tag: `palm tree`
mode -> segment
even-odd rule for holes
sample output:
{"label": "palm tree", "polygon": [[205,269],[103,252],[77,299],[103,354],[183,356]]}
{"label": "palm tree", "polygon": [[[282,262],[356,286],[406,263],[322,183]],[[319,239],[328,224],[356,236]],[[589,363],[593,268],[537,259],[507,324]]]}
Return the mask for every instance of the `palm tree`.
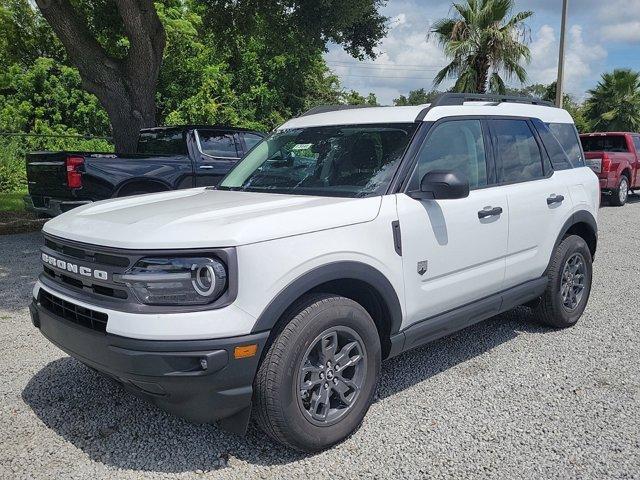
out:
{"label": "palm tree", "polygon": [[530,51],[526,43],[529,36],[529,31],[524,22],[534,14],[529,10],[510,15],[514,8],[514,0],[466,0],[466,3],[453,3],[454,18],[446,18],[436,21],[429,34],[435,36],[451,62],[436,75],[433,85],[438,86],[447,78],[457,78],[453,91],[476,93],[485,93],[487,89],[499,93],[505,93],[506,89],[505,83],[500,73],[506,74],[507,78],[515,77],[523,84],[527,77],[522,61],[530,62]]}
{"label": "palm tree", "polygon": [[610,131],[640,131],[640,72],[636,72],[629,69],[616,69],[611,73],[604,73],[595,88],[588,91],[589,96],[585,103],[585,114],[593,130]]}

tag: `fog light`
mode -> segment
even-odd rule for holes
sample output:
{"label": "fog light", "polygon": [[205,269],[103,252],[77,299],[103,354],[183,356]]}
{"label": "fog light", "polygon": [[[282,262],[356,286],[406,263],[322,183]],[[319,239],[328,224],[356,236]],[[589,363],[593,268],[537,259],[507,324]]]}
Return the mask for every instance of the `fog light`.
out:
{"label": "fog light", "polygon": [[208,363],[206,358],[202,358],[200,361],[200,365],[202,369],[203,370],[207,370],[208,366]]}

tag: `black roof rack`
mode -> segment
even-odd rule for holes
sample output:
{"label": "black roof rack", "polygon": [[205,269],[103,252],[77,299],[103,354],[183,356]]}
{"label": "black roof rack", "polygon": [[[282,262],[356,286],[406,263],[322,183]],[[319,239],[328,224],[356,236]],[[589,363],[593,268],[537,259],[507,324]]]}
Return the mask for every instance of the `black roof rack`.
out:
{"label": "black roof rack", "polygon": [[314,107],[306,111],[298,116],[301,117],[317,114],[343,110],[372,107],[369,105],[355,105],[339,104],[337,105],[323,105]]}
{"label": "black roof rack", "polygon": [[458,106],[462,105],[466,102],[491,102],[497,105],[503,103],[518,103],[536,105],[551,107],[556,107],[553,103],[541,99],[524,96],[515,96],[495,94],[486,94],[458,93],[451,92],[438,95],[431,104],[420,112],[416,118],[416,121],[422,121],[425,117],[429,110],[438,106]]}

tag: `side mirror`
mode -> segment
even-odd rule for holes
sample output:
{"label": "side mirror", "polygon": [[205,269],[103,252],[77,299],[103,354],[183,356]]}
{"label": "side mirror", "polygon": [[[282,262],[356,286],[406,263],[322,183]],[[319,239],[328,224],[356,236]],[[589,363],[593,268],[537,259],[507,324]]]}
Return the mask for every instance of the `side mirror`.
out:
{"label": "side mirror", "polygon": [[417,200],[432,199],[456,199],[469,197],[469,183],[467,178],[461,173],[456,171],[438,170],[427,172],[422,178],[419,190],[408,192],[409,196]]}

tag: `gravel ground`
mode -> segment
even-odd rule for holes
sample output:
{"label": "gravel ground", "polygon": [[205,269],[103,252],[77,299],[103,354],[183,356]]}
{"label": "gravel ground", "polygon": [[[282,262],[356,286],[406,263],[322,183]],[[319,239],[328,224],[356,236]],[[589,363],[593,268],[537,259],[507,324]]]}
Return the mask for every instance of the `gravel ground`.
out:
{"label": "gravel ground", "polygon": [[39,233],[0,237],[0,396],[0,478],[318,478],[460,478],[464,477],[521,478],[640,478],[640,335],[637,300],[640,247],[640,202],[623,207],[601,209],[600,236],[591,300],[581,321],[572,329],[557,332],[537,326],[527,309],[515,310],[384,363],[379,396],[358,432],[344,443],[324,453],[308,456],[294,453],[274,444],[254,427],[244,439],[210,426],[195,426],[164,413],[124,392],[52,346],[31,326],[26,307],[38,268]]}

